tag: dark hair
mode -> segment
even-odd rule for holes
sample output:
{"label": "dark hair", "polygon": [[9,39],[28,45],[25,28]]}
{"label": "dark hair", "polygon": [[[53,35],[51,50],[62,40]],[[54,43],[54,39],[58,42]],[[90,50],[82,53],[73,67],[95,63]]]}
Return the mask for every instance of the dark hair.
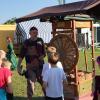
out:
{"label": "dark hair", "polygon": [[33,27],[30,28],[30,31],[35,30],[39,31],[38,30],[37,28],[33,26]]}
{"label": "dark hair", "polygon": [[96,60],[99,65],[100,65],[100,56],[98,56]]}

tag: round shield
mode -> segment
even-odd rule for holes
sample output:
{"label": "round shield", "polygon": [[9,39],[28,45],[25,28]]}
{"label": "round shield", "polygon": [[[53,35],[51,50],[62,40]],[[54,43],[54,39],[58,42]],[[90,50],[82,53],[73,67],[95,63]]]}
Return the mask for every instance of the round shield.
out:
{"label": "round shield", "polygon": [[72,69],[76,67],[77,61],[78,63],[79,54],[77,46],[73,39],[72,39],[68,36],[64,34],[60,34],[51,39],[50,43],[49,44],[50,46],[54,46],[57,50],[57,52],[58,52],[60,57],[60,61],[61,61],[65,72],[69,73]]}

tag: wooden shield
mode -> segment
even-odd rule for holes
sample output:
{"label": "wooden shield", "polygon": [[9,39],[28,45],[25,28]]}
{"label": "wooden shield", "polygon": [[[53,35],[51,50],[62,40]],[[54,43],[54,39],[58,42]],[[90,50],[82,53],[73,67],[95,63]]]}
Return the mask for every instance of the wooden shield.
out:
{"label": "wooden shield", "polygon": [[52,46],[56,47],[58,54],[59,52],[60,57],[60,61],[62,62],[64,69],[64,71],[68,73],[74,68],[75,68],[78,61],[79,55],[78,49],[76,43],[72,40],[74,39],[72,39],[68,36],[64,34],[60,34],[51,39],[50,43],[48,44],[51,46]]}

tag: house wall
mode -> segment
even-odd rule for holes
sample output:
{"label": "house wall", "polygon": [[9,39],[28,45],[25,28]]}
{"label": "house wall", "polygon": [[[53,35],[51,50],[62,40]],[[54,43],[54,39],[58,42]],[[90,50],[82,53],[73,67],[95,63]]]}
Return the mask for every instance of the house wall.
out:
{"label": "house wall", "polygon": [[95,45],[96,47],[100,47],[100,24],[96,23],[98,24],[94,24],[95,36]]}
{"label": "house wall", "polygon": [[91,44],[91,33],[90,28],[80,28],[78,29],[77,30],[77,43],[79,48],[85,47],[88,48]]}
{"label": "house wall", "polygon": [[100,43],[100,27],[97,27],[97,36],[96,34],[97,38],[97,42]]}
{"label": "house wall", "polygon": [[7,51],[7,44],[6,37],[9,36],[11,37],[12,41],[14,41],[14,34],[16,27],[16,25],[0,25],[0,49],[4,49],[2,50]]}
{"label": "house wall", "polygon": [[90,28],[82,28],[81,31],[82,34],[85,34],[85,45],[86,43],[86,33],[88,33],[88,42],[90,46],[91,42],[91,33]]}
{"label": "house wall", "polygon": [[[93,25],[94,27],[94,40],[95,46],[100,46],[100,25],[99,24],[95,24]],[[90,28],[84,28],[80,29],[80,32],[77,32],[85,35],[85,45],[86,43],[86,33],[88,33],[88,42],[90,46],[91,44],[91,33]]]}

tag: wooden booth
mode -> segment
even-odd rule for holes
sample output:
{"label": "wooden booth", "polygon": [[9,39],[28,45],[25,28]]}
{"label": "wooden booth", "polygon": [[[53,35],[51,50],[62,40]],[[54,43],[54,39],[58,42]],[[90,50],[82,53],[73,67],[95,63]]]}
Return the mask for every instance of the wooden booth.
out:
{"label": "wooden booth", "polygon": [[[93,26],[93,22],[90,18],[90,20],[82,20],[81,18],[79,19],[74,17],[74,19],[70,17],[70,19],[64,20],[59,19],[59,17],[52,17],[49,22],[52,23],[52,30],[51,35],[52,33],[53,37],[48,44],[57,48],[57,52],[58,52],[60,56],[60,60],[62,63],[64,70],[67,75],[68,81],[68,85],[66,84],[64,84],[64,94],[65,100],[82,100],[81,98],[85,98],[84,97],[84,96],[88,96],[89,100],[92,100],[92,97],[90,96],[92,87],[92,82],[93,78],[92,75],[93,71],[95,74],[95,63],[93,57],[94,59],[94,39]],[[80,55],[76,41],[76,37],[77,33],[76,29],[79,28],[89,28],[91,29],[92,43],[91,48],[92,46],[92,56],[91,58],[92,62],[92,66],[88,66],[88,67],[92,67],[92,72],[88,72],[87,68],[87,59],[86,57],[82,58],[85,60],[85,64],[81,66],[87,70],[83,71],[85,70],[80,70],[77,68],[81,67],[77,65],[78,62],[80,58],[79,57]],[[41,23],[48,20],[46,16],[45,18],[41,18]],[[85,56],[87,56],[86,53]],[[84,100],[86,99],[82,99]]]}
{"label": "wooden booth", "polygon": [[[62,20],[58,18],[54,17],[55,18],[50,18],[53,20],[50,20],[52,24],[52,30],[53,28],[51,35],[52,33],[53,37],[50,42],[49,45],[53,46],[57,48],[57,51],[60,55],[60,61],[62,62],[64,69],[64,70],[67,75],[68,81],[68,85],[66,84],[64,84],[64,94],[65,100],[86,100],[85,97],[87,97],[90,99],[88,100],[92,100],[91,94],[92,88],[92,82],[93,78],[92,76],[93,72],[95,75],[95,62],[93,58],[94,58],[94,41],[93,24],[93,20],[82,20],[80,17],[79,19],[75,17],[66,20]],[[86,62],[85,61],[85,66],[83,64],[83,67],[86,67],[85,69],[86,69],[85,71],[79,70],[78,67],[77,63],[79,59],[79,52],[78,47],[76,43],[76,36],[77,32],[76,29],[79,28],[90,28],[92,36],[92,46],[91,44],[92,52],[92,59],[91,57],[92,62],[92,66],[88,66],[91,67],[92,67],[92,72],[87,72],[87,62],[86,53],[84,58]],[[46,21],[46,18],[45,19]]]}

